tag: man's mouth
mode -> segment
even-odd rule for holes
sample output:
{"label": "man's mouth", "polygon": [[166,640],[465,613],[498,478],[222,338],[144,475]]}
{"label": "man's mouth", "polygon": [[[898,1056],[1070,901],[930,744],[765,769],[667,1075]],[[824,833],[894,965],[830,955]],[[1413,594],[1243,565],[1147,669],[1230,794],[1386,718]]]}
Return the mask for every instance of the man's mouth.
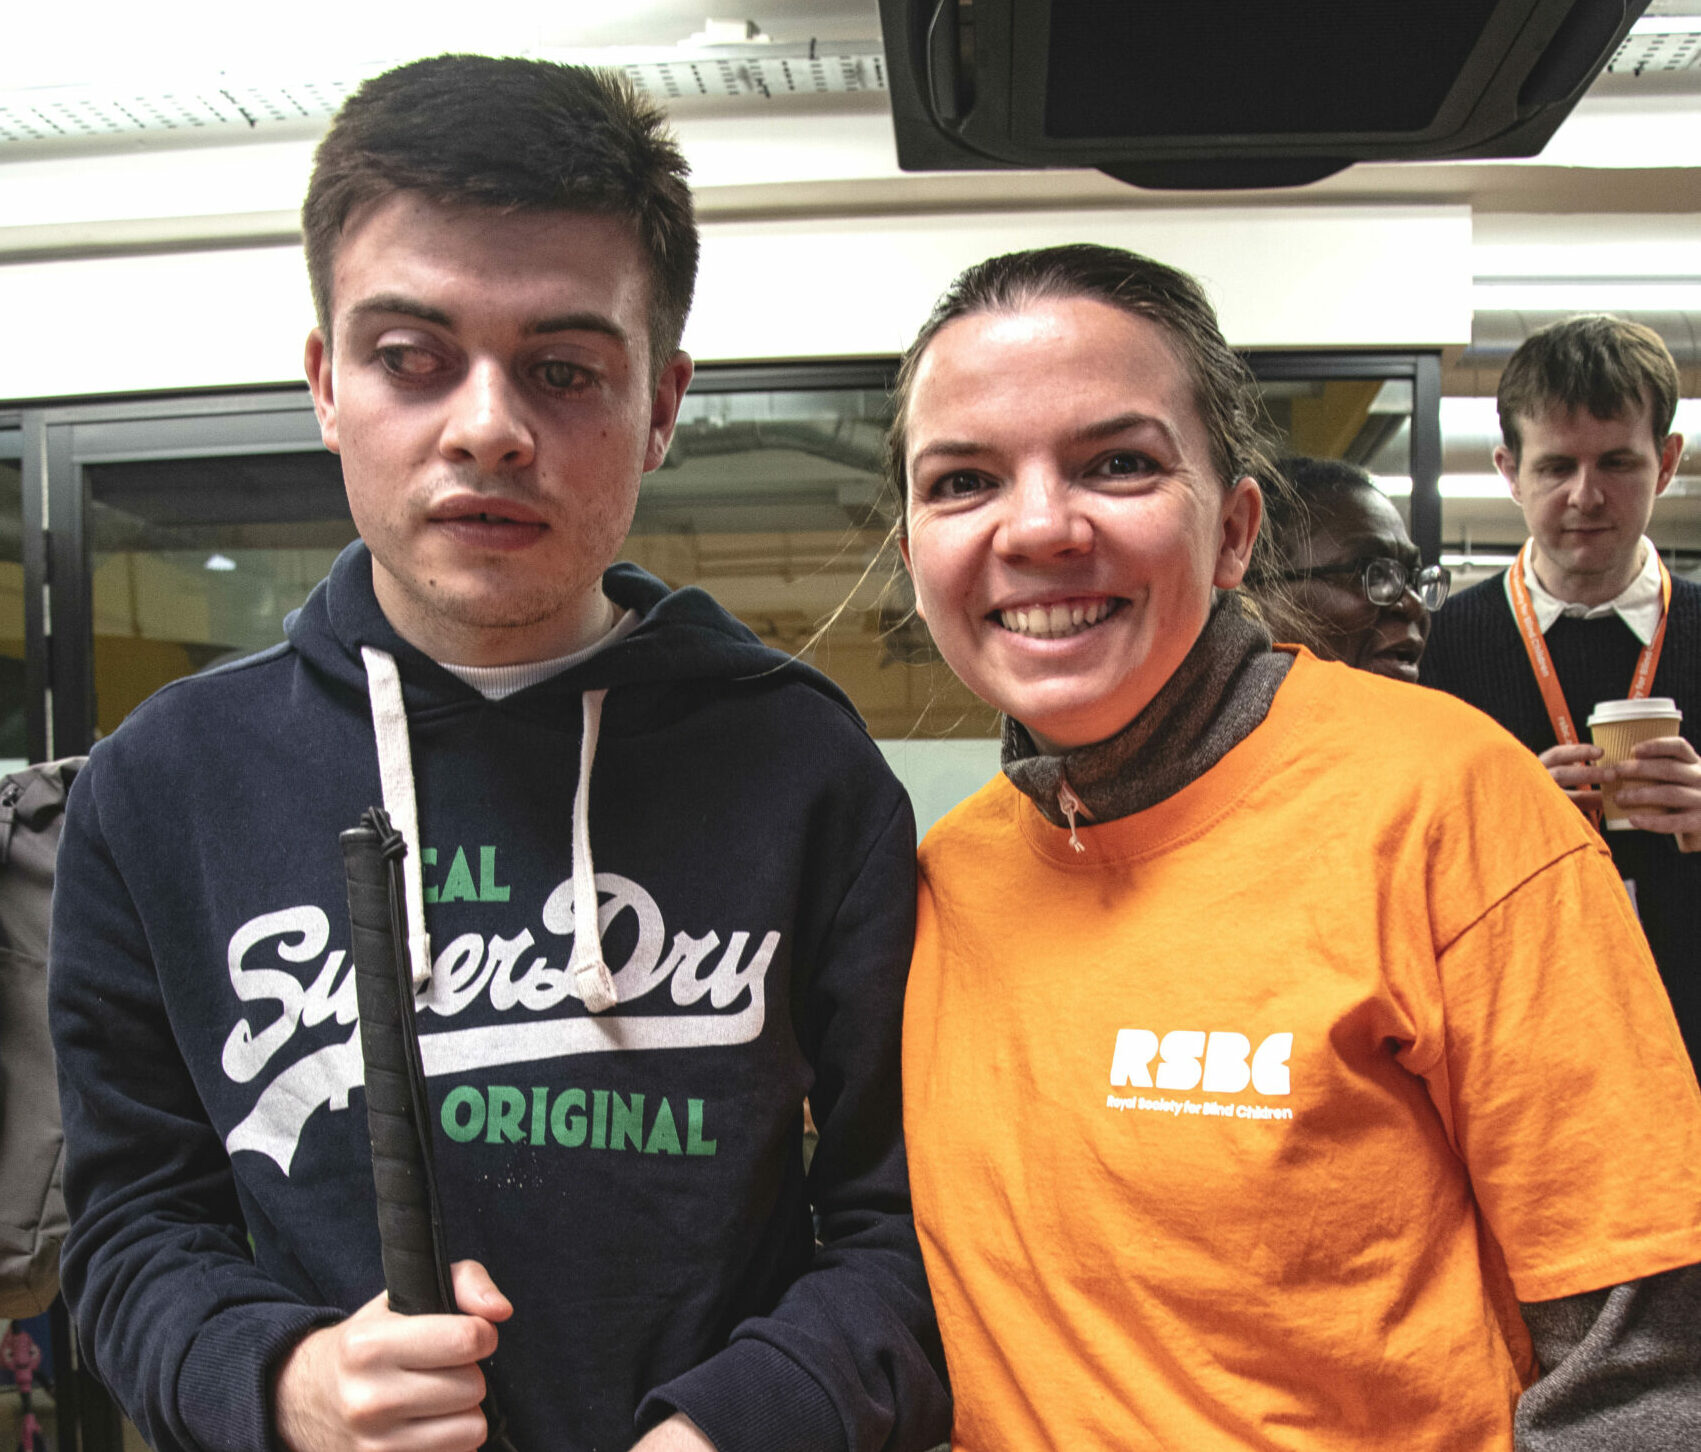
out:
{"label": "man's mouth", "polygon": [[1034,639],[1058,639],[1082,633],[1101,623],[1128,603],[1124,598],[1093,596],[1048,603],[1038,603],[997,610],[992,616],[1005,630]]}
{"label": "man's mouth", "polygon": [[544,522],[536,512],[523,506],[497,501],[478,506],[450,504],[432,510],[430,517],[433,523],[466,523],[496,525],[514,525],[537,526]]}

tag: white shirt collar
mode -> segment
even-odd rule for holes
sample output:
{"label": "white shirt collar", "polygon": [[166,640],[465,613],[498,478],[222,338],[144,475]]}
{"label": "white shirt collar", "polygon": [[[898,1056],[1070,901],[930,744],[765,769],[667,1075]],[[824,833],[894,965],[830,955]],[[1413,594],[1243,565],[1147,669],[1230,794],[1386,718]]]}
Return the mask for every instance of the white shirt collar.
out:
{"label": "white shirt collar", "polygon": [[488,700],[498,700],[576,666],[631,632],[643,619],[638,612],[628,609],[619,614],[614,624],[600,637],[589,645],[565,656],[543,661],[501,666],[483,667],[437,662],[446,670],[477,690]]}
{"label": "white shirt collar", "polygon": [[[1645,535],[1641,541],[1642,565],[1638,573],[1621,593],[1611,601],[1592,606],[1559,600],[1542,585],[1532,565],[1533,540],[1527,542],[1520,554],[1524,564],[1524,578],[1540,630],[1545,634],[1562,615],[1584,619],[1604,618],[1617,613],[1644,646],[1651,642],[1660,620],[1663,607],[1660,573],[1657,552]],[[1504,584],[1510,601],[1510,574],[1508,570]]]}

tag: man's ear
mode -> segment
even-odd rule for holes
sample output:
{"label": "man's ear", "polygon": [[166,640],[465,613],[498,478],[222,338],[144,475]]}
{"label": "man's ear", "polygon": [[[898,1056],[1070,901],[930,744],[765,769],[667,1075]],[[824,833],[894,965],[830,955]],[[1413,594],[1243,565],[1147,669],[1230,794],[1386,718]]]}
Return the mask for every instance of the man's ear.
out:
{"label": "man's ear", "polygon": [[1667,437],[1661,449],[1660,468],[1654,492],[1656,496],[1662,494],[1670,483],[1675,474],[1683,454],[1685,441],[1683,434],[1673,433]]}
{"label": "man's ear", "polygon": [[1262,493],[1257,483],[1250,475],[1236,481],[1224,497],[1221,519],[1222,532],[1213,583],[1218,588],[1231,589],[1239,585],[1246,574],[1263,515]]}
{"label": "man's ear", "polygon": [[1493,461],[1497,470],[1506,482],[1514,501],[1523,505],[1518,477],[1518,460],[1512,449],[1503,443],[1496,446],[1493,452]]}
{"label": "man's ear", "polygon": [[308,336],[305,348],[304,364],[323,443],[333,453],[339,452],[336,416],[332,350],[320,329],[315,327]]}
{"label": "man's ear", "polygon": [[665,459],[677,422],[677,416],[694,371],[694,366],[690,356],[677,350],[661,371],[657,379],[651,404],[650,425],[642,471],[647,473],[659,467]]}

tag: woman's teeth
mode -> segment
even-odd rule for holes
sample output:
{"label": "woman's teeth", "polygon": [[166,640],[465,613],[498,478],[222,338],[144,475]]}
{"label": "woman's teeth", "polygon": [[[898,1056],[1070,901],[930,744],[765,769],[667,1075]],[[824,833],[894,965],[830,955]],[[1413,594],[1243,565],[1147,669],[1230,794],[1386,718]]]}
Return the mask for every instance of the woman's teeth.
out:
{"label": "woman's teeth", "polygon": [[1036,638],[1057,638],[1078,633],[1098,623],[1112,612],[1113,602],[1109,599],[1099,599],[1088,602],[1070,602],[1047,605],[1041,604],[999,612],[1000,624],[1012,632]]}

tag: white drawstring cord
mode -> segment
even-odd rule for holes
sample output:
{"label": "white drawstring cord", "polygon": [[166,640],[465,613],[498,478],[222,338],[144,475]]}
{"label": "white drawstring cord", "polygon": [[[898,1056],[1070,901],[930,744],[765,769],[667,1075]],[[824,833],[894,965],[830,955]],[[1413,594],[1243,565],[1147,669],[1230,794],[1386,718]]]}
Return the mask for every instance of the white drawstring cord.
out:
{"label": "white drawstring cord", "polygon": [[417,813],[407,722],[397,667],[391,655],[372,647],[362,647],[378,756],[384,810],[406,844],[403,866],[404,905],[407,922],[411,980],[417,994],[431,983],[432,956],[423,916],[423,883]]}
{"label": "white drawstring cord", "polygon": [[606,690],[586,690],[582,696],[583,729],[578,780],[574,798],[572,827],[574,923],[574,946],[570,966],[577,992],[589,1011],[596,1014],[614,1006],[618,1001],[617,989],[603,958],[594,865],[591,852],[589,828],[589,801],[590,781],[600,727],[600,714]]}
{"label": "white drawstring cord", "polygon": [[[408,929],[411,977],[417,993],[430,984],[432,956],[423,913],[423,884],[417,811],[408,730],[398,670],[392,657],[376,648],[363,647],[385,810],[407,845],[403,868],[404,898]],[[597,896],[589,830],[589,790],[606,690],[592,690],[582,695],[583,728],[579,776],[574,798],[572,832],[575,936],[570,968],[578,994],[590,1013],[602,1012],[618,1003],[618,994],[602,954]]]}

